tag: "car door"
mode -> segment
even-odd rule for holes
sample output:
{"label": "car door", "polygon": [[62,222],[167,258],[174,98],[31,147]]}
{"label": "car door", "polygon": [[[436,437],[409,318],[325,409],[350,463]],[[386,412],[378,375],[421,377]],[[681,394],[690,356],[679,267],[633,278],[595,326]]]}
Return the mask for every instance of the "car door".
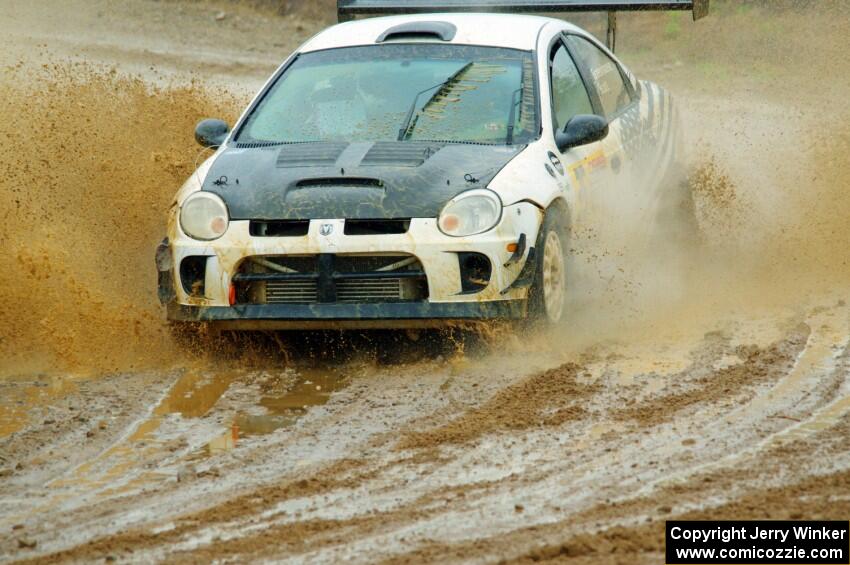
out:
{"label": "car door", "polygon": [[639,161],[639,156],[643,143],[643,128],[637,93],[620,64],[593,41],[586,37],[571,34],[566,36],[566,43],[574,57],[587,85],[597,114],[602,116],[609,122],[609,135],[601,141],[601,154],[598,158],[598,166],[605,170],[606,183],[595,191],[594,198],[596,206],[605,210],[614,227],[622,228],[623,235],[635,228],[631,219],[642,218],[650,204],[642,196],[643,177]]}
{"label": "car door", "polygon": [[[594,105],[578,67],[562,38],[558,38],[550,50],[549,64],[552,107],[553,132],[562,131],[571,118],[580,114],[595,114]],[[571,215],[574,227],[581,222],[582,216],[590,214],[591,192],[598,185],[605,184],[606,179],[601,178],[601,166],[602,146],[599,141],[590,144],[571,148],[559,155],[550,154],[553,165],[560,168],[567,190],[572,192],[570,200],[572,204]]]}

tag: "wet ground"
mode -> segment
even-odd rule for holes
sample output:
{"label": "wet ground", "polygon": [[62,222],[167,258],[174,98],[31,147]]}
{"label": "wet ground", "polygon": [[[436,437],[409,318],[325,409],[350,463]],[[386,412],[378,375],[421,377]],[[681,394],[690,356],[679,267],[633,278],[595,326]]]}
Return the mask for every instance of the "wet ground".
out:
{"label": "wet ground", "polygon": [[[190,368],[163,375],[133,374],[78,381],[41,378],[3,384],[4,433],[20,428],[4,440],[4,453],[16,459],[1,488],[5,556],[87,561],[112,557],[130,560],[208,561],[211,557],[388,560],[556,556],[659,560],[664,519],[671,517],[841,517],[850,509],[847,434],[850,430],[849,307],[837,301],[801,312],[786,312],[763,319],[732,320],[703,335],[672,334],[661,345],[614,343],[597,346],[570,360],[539,350],[533,362],[511,354],[473,354],[388,366],[354,360],[337,365],[270,368]],[[13,415],[22,402],[29,415]]]}
{"label": "wet ground", "polygon": [[[197,88],[148,92],[144,86],[189,70],[227,84],[236,100],[255,87],[309,24],[245,11],[224,12],[218,3],[82,3],[63,25],[49,1],[16,10],[4,25],[26,67],[60,56],[106,63],[134,73],[151,64],[140,83],[90,74],[84,83],[53,73],[50,104],[33,101],[25,121],[53,161],[23,151],[18,161],[0,161],[8,180],[23,171],[61,193],[0,191],[6,210],[3,242],[11,268],[0,280],[13,298],[4,304],[0,388],[0,560],[33,562],[270,560],[383,562],[466,561],[661,562],[665,519],[846,519],[850,514],[850,321],[846,216],[849,137],[818,110],[836,105],[828,93],[802,107],[798,97],[775,95],[727,96],[733,78],[684,76],[680,65],[658,63],[636,53],[644,72],[677,88],[689,130],[694,185],[704,241],[691,258],[675,254],[676,270],[665,271],[647,257],[621,257],[624,277],[593,281],[591,296],[572,305],[570,326],[548,334],[491,327],[474,337],[462,332],[286,335],[228,342],[222,351],[182,354],[163,329],[155,302],[151,255],[170,194],[193,159],[190,136],[162,150],[140,137],[132,147],[118,147],[123,131],[99,116],[112,114],[146,132],[159,129],[175,136],[204,112],[231,107]],[[63,232],[40,220],[80,199],[88,202],[81,220],[68,219]],[[76,149],[56,122],[81,127],[89,119],[100,133]],[[263,39],[285,30],[278,51],[248,50],[245,25]],[[150,198],[116,204],[113,187],[125,177]],[[104,255],[123,269],[99,286],[92,274]],[[103,94],[118,89],[128,93],[132,114]],[[194,29],[200,45],[196,51],[173,31]],[[141,23],[133,31],[116,22],[121,8]],[[32,107],[63,114],[43,124]],[[130,234],[103,238],[129,218]],[[24,312],[18,305],[32,294],[42,297]],[[84,309],[63,298],[84,292]],[[60,235],[77,253],[58,252]],[[199,64],[212,53],[216,62],[210,70]],[[94,113],[84,107],[90,99],[100,100]],[[37,194],[50,206],[30,206]],[[3,100],[17,88],[6,82]],[[19,235],[27,221],[38,228]]]}

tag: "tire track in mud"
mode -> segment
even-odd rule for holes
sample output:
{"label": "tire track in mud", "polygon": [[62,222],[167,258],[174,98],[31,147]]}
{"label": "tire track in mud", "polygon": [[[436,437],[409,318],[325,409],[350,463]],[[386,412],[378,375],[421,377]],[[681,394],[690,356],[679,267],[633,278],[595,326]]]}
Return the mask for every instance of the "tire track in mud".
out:
{"label": "tire track in mud", "polygon": [[[658,449],[658,446],[644,446],[643,445],[644,449],[640,451],[645,452],[650,450],[654,448]],[[800,343],[799,336],[795,336],[797,337],[792,337],[787,340],[793,342]],[[612,478],[606,478],[604,481],[605,483],[609,483],[613,481],[616,482],[616,477]],[[597,481],[601,478],[597,476]],[[611,448],[606,448],[609,449]]]}
{"label": "tire track in mud", "polygon": [[[134,529],[98,538],[65,550],[20,561],[20,563],[54,563],[87,559],[103,558],[112,555],[159,548],[172,544],[178,547],[185,537],[204,529],[214,529],[218,526],[240,521],[247,515],[260,515],[282,501],[291,500],[323,493],[335,489],[358,484],[363,478],[356,473],[362,466],[360,462],[340,459],[308,479],[293,479],[248,492],[201,511],[180,516],[164,528]],[[309,532],[323,531],[327,529],[313,523],[307,523],[299,531],[303,538]],[[346,473],[355,473],[350,478]]]}
{"label": "tire track in mud", "polygon": [[520,431],[530,427],[550,427],[581,418],[586,413],[581,400],[598,391],[598,387],[591,383],[584,383],[578,380],[582,368],[578,365],[570,363],[533,376],[500,390],[480,407],[467,411],[456,419],[435,429],[423,431],[407,431],[397,445],[397,449],[417,449],[434,447],[444,443],[463,443],[477,438],[486,433]]}
{"label": "tire track in mud", "polygon": [[[776,488],[756,489],[738,499],[709,509],[669,514],[664,507],[659,511],[655,501],[647,501],[642,511],[652,514],[631,525],[617,525],[603,529],[595,528],[593,523],[585,523],[586,531],[576,528],[574,519],[518,530],[505,536],[475,540],[465,544],[448,544],[430,543],[415,551],[387,558],[383,563],[413,563],[434,561],[475,559],[484,554],[503,556],[503,562],[524,563],[570,562],[575,563],[657,563],[663,560],[665,521],[672,518],[684,520],[714,520],[775,519],[778,515],[791,519],[841,518],[850,512],[850,502],[845,498],[835,500],[833,494],[850,488],[850,472],[843,471],[833,474],[811,477],[797,483]],[[633,512],[635,508],[618,508],[619,512]],[[787,509],[792,507],[796,509],[789,513]],[[517,547],[527,548],[518,552]]]}
{"label": "tire track in mud", "polygon": [[[812,435],[780,448],[772,447],[761,456],[731,470],[725,468],[699,474],[687,482],[662,485],[651,494],[633,495],[617,500],[602,500],[578,512],[568,512],[552,522],[520,527],[515,530],[454,543],[427,542],[413,551],[386,558],[385,563],[398,563],[479,558],[483,555],[497,555],[510,562],[540,561],[587,558],[588,563],[611,562],[624,563],[657,562],[663,549],[664,521],[671,518],[682,519],[842,519],[850,507],[850,498],[835,495],[846,491],[850,484],[849,459],[843,444],[850,431],[850,417],[845,417],[831,429],[823,428],[816,433],[827,435],[823,439]],[[777,478],[775,469],[797,468],[797,473]],[[842,455],[831,466],[819,464],[834,457],[837,452]]]}
{"label": "tire track in mud", "polygon": [[[628,516],[631,522],[652,521],[657,524],[631,527],[615,526],[599,533],[574,535],[565,543],[533,551],[521,557],[536,561],[557,558],[592,556],[587,562],[597,562],[602,557],[620,562],[633,562],[640,553],[655,552],[648,559],[655,561],[663,550],[663,522],[690,490],[683,514],[676,514],[677,519],[812,518],[840,518],[846,514],[850,499],[833,496],[838,492],[846,491],[850,476],[846,470],[848,459],[842,440],[850,431],[850,419],[847,414],[850,404],[847,353],[846,311],[842,309],[834,316],[839,318],[839,331],[819,324],[823,320],[816,316],[807,322],[820,330],[810,335],[805,348],[798,355],[793,369],[762,395],[758,396],[739,411],[752,416],[754,412],[769,418],[773,412],[764,409],[771,404],[761,401],[767,396],[778,411],[801,396],[789,394],[795,387],[790,385],[806,380],[816,386],[799,390],[803,397],[809,397],[813,388],[834,391],[817,396],[826,407],[813,413],[812,417],[762,438],[755,448],[734,454],[717,465],[699,466],[685,473],[681,480],[656,482],[654,487],[641,490],[635,499],[601,505],[586,517],[574,516],[569,521],[580,520],[612,524]],[[830,376],[838,377],[837,384],[816,385],[818,381]],[[798,473],[776,472],[797,465],[803,470],[802,481]],[[568,524],[560,522],[553,531],[570,529]],[[807,427],[810,421],[818,422],[803,433],[794,433]],[[827,434],[827,439],[816,440],[815,434]],[[673,500],[673,505],[664,504],[665,500]],[[737,430],[729,429],[729,435],[734,435]],[[776,438],[789,438],[777,443]],[[816,473],[816,478],[805,478]]]}
{"label": "tire track in mud", "polygon": [[[412,390],[395,391],[385,382],[375,380],[383,377],[379,374],[358,385],[352,385],[352,396],[359,401],[352,404],[344,403],[339,404],[336,409],[314,417],[307,425],[298,428],[297,434],[293,437],[283,437],[272,443],[273,449],[284,450],[291,456],[299,451],[298,443],[309,442],[299,450],[308,453],[314,451],[316,442],[327,444],[333,442],[333,437],[346,422],[343,418],[347,415],[353,416],[347,423],[351,424],[357,415],[363,412],[363,403],[375,405],[369,394],[369,388],[380,387],[385,394],[393,399],[392,406],[397,406],[399,414],[391,418],[396,422],[403,418],[407,411],[398,400],[415,403],[417,398]],[[259,472],[259,477],[252,476],[240,490],[248,490],[251,484],[264,481],[273,483],[268,488],[263,487],[256,495],[271,504],[294,493],[300,492],[297,488],[293,490],[290,485],[293,481],[287,478],[275,480],[273,476],[282,473],[280,467],[268,469],[268,458],[258,457],[249,450],[245,455]],[[173,514],[175,510],[166,503],[158,503],[149,496],[138,495],[130,497],[122,497],[120,502],[129,507],[137,506],[161,509],[163,515]],[[246,512],[244,504],[246,499],[238,498],[233,503],[227,502],[227,508],[235,508],[234,512],[238,515]],[[131,545],[147,542],[157,536],[138,535],[134,533],[130,538]],[[320,477],[330,476],[338,477],[341,470],[334,464],[326,471],[318,471]],[[85,524],[85,509],[78,508],[75,523],[68,526],[72,528],[79,522]],[[163,497],[177,489],[177,485],[165,484]],[[309,475],[315,472],[312,465],[300,469],[302,473]],[[356,445],[361,439],[356,434],[342,443],[352,442]],[[103,531],[115,529],[113,525],[103,524],[96,530]],[[216,515],[226,517],[231,515],[220,507],[216,511]],[[387,433],[387,421],[375,431]],[[258,511],[263,511],[263,504],[255,504],[250,507]],[[247,499],[251,500],[255,496],[250,489]],[[255,452],[262,449],[262,445],[252,448]],[[208,515],[202,513],[201,520],[207,519]],[[132,435],[136,432],[131,429],[126,435]],[[396,379],[401,384],[408,379]],[[316,481],[312,479],[307,482],[311,484]],[[384,403],[384,409],[391,403]],[[341,486],[334,483],[329,486]],[[90,529],[93,524],[86,524]],[[294,467],[299,470],[297,462]],[[228,472],[225,467],[223,474]],[[197,507],[197,501],[192,502]],[[360,426],[364,423],[361,418]],[[214,524],[216,520],[209,520]]]}
{"label": "tire track in mud", "polygon": [[[806,326],[812,328],[793,360],[789,370],[771,386],[722,416],[722,423],[729,437],[749,437],[747,430],[760,427],[760,433],[754,442],[736,441],[737,446],[716,458],[709,458],[695,468],[654,482],[687,480],[689,474],[710,469],[733,468],[743,458],[756,456],[761,451],[797,431],[797,436],[805,423],[815,421],[815,429],[823,428],[836,421],[850,406],[844,397],[833,400],[839,392],[850,387],[850,352],[847,347],[850,336],[850,319],[846,308],[839,307],[815,313],[806,322]],[[779,362],[787,364],[787,359]]]}
{"label": "tire track in mud", "polygon": [[[397,425],[419,426],[428,420],[427,411],[393,413],[399,398],[441,391],[446,379],[435,379],[423,390],[421,376],[409,383],[411,367],[379,396],[375,380],[356,380],[325,408],[325,414],[294,432],[296,437],[268,444],[281,452],[323,430],[322,443],[340,431],[368,406],[374,419],[385,419],[402,433],[377,428],[345,449],[344,461],[302,468],[314,478],[298,480],[299,467],[293,467],[279,480],[246,488],[235,497],[213,490],[216,502],[201,510],[169,518],[174,511],[134,529],[80,544],[52,556],[55,561],[86,559],[113,554],[136,559],[153,558],[192,562],[227,556],[243,559],[291,555],[306,559],[407,560],[424,551],[450,559],[467,551],[495,555],[501,549],[494,541],[501,535],[515,540],[508,554],[539,544],[522,532],[545,530],[551,522],[562,525],[550,535],[566,541],[571,553],[596,522],[631,533],[636,521],[728,502],[750,490],[804,481],[812,466],[800,465],[798,470],[772,478],[764,468],[781,468],[787,445],[806,445],[812,435],[797,435],[781,444],[767,439],[802,424],[764,410],[759,400],[768,396],[777,408],[807,397],[807,409],[825,422],[814,434],[832,433],[829,427],[845,422],[840,409],[846,386],[845,350],[847,309],[840,308],[807,317],[806,328],[788,323],[785,336],[760,348],[734,345],[734,333],[694,344],[693,377],[674,368],[666,373],[635,373],[623,387],[623,373],[643,364],[628,358],[590,357],[582,367],[572,364],[504,383],[471,406],[443,402],[427,407],[445,422],[424,430]],[[649,408],[672,391],[681,394],[689,387],[704,394],[704,401],[676,411],[676,419],[605,421],[613,407],[626,408],[626,395],[640,396]],[[741,366],[754,368],[752,383],[742,376],[734,386],[712,388],[705,376]],[[616,545],[617,529],[601,544],[643,553],[640,528]],[[817,373],[815,359],[828,351],[835,362],[830,380]],[[523,399],[527,407],[514,418],[498,418]],[[840,473],[850,462],[834,457],[833,468],[819,471]],[[731,462],[714,471],[703,464],[726,456]],[[459,375],[450,386],[462,391],[470,379]],[[835,449],[835,443],[818,441],[819,450]],[[145,507],[142,497],[127,502]],[[577,413],[567,409],[577,403],[583,406]],[[576,390],[576,398],[558,396]],[[445,540],[438,548],[427,540]],[[495,417],[483,417],[489,408]]]}
{"label": "tire track in mud", "polygon": [[750,346],[740,346],[732,353],[742,361],[710,372],[693,380],[687,378],[688,374],[682,374],[672,380],[669,393],[666,389],[661,394],[642,401],[631,403],[625,408],[615,411],[612,416],[619,420],[631,420],[643,426],[655,426],[675,419],[682,411],[698,405],[703,405],[736,395],[745,396],[748,390],[764,381],[779,377],[792,366],[797,355],[802,351],[809,333],[809,326],[802,325],[793,330],[788,337],[765,348]]}
{"label": "tire track in mud", "polygon": [[[843,451],[843,439],[850,431],[850,418],[845,417],[832,429],[818,432],[830,432],[826,440],[812,436],[781,449],[770,449],[760,458],[731,472],[727,469],[700,474],[690,482],[663,486],[652,496],[638,496],[618,501],[609,501],[551,523],[522,528],[504,535],[451,544],[432,543],[407,554],[390,558],[386,562],[415,562],[423,559],[470,558],[486,553],[504,556],[511,562],[545,561],[587,557],[589,563],[608,562],[628,563],[641,562],[658,562],[664,547],[664,521],[670,519],[696,520],[741,519],[843,519],[850,510],[850,498],[835,494],[847,492],[850,485],[847,454],[843,453],[837,470],[819,466],[818,460]],[[803,473],[776,482],[774,469],[798,465]]]}
{"label": "tire track in mud", "polygon": [[[3,522],[10,520],[17,507],[33,503],[33,499],[16,496],[19,491],[43,485],[64,475],[93,458],[116,442],[144,416],[151,404],[155,404],[160,390],[167,388],[176,379],[172,373],[144,373],[119,375],[95,379],[62,379],[46,376],[4,382],[4,402],[7,392],[12,401],[22,392],[25,396],[47,390],[38,400],[30,402],[26,416],[14,422],[14,431],[9,435],[0,439],[0,459],[14,468],[0,484],[0,501],[4,507]],[[35,500],[46,498],[45,492],[38,492]]]}

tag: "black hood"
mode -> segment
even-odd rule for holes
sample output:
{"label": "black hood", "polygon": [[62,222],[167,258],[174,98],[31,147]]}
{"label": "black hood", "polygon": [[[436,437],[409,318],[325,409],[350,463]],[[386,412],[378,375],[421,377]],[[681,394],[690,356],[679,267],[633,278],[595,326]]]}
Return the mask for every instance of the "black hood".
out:
{"label": "black hood", "polygon": [[446,202],[459,193],[474,188],[484,187],[525,146],[503,146],[404,141],[395,142],[335,143],[331,142],[287,144],[268,147],[229,147],[214,162],[203,184],[203,189],[221,196],[227,204],[231,218],[237,220],[253,219],[284,220],[332,218],[376,219],[436,217]]}

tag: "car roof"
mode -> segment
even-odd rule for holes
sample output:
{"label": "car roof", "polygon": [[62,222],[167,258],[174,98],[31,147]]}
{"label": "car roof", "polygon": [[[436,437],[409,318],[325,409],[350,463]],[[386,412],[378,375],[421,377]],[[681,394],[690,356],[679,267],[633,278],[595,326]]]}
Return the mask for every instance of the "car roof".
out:
{"label": "car roof", "polygon": [[433,41],[439,43],[491,46],[527,50],[531,50],[535,47],[540,30],[548,24],[557,24],[559,28],[579,31],[579,28],[558,19],[536,16],[509,14],[477,13],[435,13],[433,14],[407,15],[371,18],[347,22],[332,26],[321,32],[305,43],[300,52],[304,52],[350,46],[369,45],[375,44],[379,36],[391,27],[410,22],[446,22],[454,25],[458,29],[451,41]]}

